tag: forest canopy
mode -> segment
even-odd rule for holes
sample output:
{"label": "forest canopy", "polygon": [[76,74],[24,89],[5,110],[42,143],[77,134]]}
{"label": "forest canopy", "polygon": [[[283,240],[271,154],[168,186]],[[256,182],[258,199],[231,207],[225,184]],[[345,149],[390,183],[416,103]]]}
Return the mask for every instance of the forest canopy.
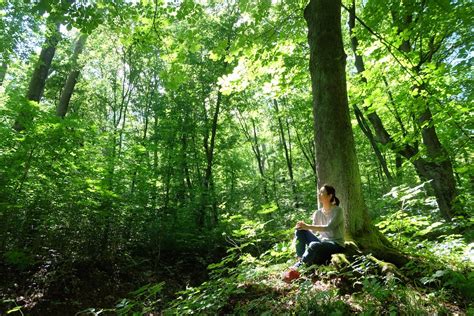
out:
{"label": "forest canopy", "polygon": [[[238,0],[0,0],[0,313],[55,314],[193,314],[237,314],[382,313],[421,314],[473,312],[474,256],[472,204],[474,177],[473,163],[473,4],[466,0],[264,0],[260,1]],[[319,206],[317,192],[324,182],[335,186],[345,217],[346,238],[358,251],[328,265],[310,268],[298,282],[288,285],[281,282],[280,273],[294,262],[293,232],[297,220],[308,220]]]}

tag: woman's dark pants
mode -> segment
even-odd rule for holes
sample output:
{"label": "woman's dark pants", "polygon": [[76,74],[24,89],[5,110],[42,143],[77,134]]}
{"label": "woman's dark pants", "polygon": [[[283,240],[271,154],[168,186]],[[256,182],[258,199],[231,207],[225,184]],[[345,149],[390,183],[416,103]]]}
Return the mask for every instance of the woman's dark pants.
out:
{"label": "woman's dark pants", "polygon": [[[308,265],[317,264],[323,264],[327,263],[331,259],[331,255],[339,252],[343,252],[344,248],[336,243],[332,241],[322,241],[315,236],[311,231],[305,230],[296,230],[295,234],[296,238],[296,252],[298,257],[300,257],[302,262]],[[298,267],[301,263],[297,263]]]}

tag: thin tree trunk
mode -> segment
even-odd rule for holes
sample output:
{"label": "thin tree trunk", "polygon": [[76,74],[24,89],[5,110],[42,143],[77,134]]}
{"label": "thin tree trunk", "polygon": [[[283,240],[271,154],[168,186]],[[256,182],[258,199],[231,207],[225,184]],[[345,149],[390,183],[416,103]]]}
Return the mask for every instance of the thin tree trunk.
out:
{"label": "thin tree trunk", "polygon": [[265,202],[268,203],[269,201],[268,191],[267,186],[265,174],[265,167],[262,152],[261,154],[260,146],[258,140],[257,131],[255,121],[253,118],[251,119],[253,131],[253,141],[252,145],[258,164],[260,174],[263,182],[263,186]]}
{"label": "thin tree trunk", "polygon": [[[59,26],[61,25],[58,23],[54,25],[50,24],[48,29],[48,33],[44,44],[41,51],[30,81],[26,97],[31,101],[39,102],[43,94],[46,82],[54,55],[55,55],[56,47],[60,39]],[[13,128],[17,131],[23,131],[33,118],[32,112],[27,109],[22,109],[19,114],[17,119],[14,124]]]}
{"label": "thin tree trunk", "polygon": [[296,188],[294,179],[293,168],[291,153],[290,148],[291,145],[286,140],[284,128],[282,120],[280,116],[280,113],[277,100],[275,98],[273,101],[275,107],[278,123],[280,133],[280,137],[284,151],[284,154],[286,163],[291,184],[292,191],[295,201],[296,205],[298,202]]}
{"label": "thin tree trunk", "polygon": [[204,183],[208,196],[211,200],[212,210],[211,216],[213,225],[217,224],[217,211],[215,203],[214,188],[212,176],[212,171],[214,156],[214,152],[218,122],[222,98],[222,93],[218,90],[217,97],[216,106],[213,117],[211,129],[211,136],[207,154],[207,164],[206,171],[204,179]]}
{"label": "thin tree trunk", "polygon": [[401,265],[405,263],[405,258],[396,251],[387,240],[371,223],[362,194],[361,182],[349,112],[345,74],[345,64],[346,56],[343,49],[341,29],[341,0],[311,0],[303,13],[308,25],[308,40],[310,48],[310,70],[312,85],[314,125],[315,131],[316,166],[319,186],[325,183],[334,185],[344,210],[346,234],[358,241],[361,248],[372,252],[380,258]]}
{"label": "thin tree trunk", "polygon": [[217,210],[215,209],[214,196],[212,181],[212,169],[213,165],[215,141],[217,132],[218,120],[222,98],[222,94],[219,90],[217,93],[217,100],[212,119],[211,128],[211,132],[210,136],[206,126],[206,134],[204,138],[204,147],[206,155],[206,167],[203,180],[203,190],[201,198],[201,205],[198,211],[197,218],[197,223],[198,227],[204,228],[206,224],[206,210],[210,203],[211,206],[211,224],[217,224]]}
{"label": "thin tree trunk", "polygon": [[[295,128],[295,131],[297,142],[306,160],[312,169],[316,180],[316,171],[314,155],[314,151],[310,150],[312,149],[307,149],[305,145],[304,145],[298,132],[297,128]],[[311,145],[312,148],[315,145]]]}
{"label": "thin tree trunk", "polygon": [[269,198],[267,186],[267,180],[265,174],[265,169],[263,157],[262,153],[260,149],[260,145],[259,143],[255,121],[253,118],[250,118],[252,125],[253,135],[251,135],[247,126],[239,113],[238,119],[241,126],[242,130],[248,141],[251,145],[252,150],[256,159],[258,168],[262,182],[265,202],[267,203],[269,202]]}
{"label": "thin tree trunk", "polygon": [[307,148],[305,145],[302,141],[297,128],[295,128],[295,132],[298,144],[305,158],[309,164],[311,168],[313,175],[313,177],[315,188],[317,188],[317,176],[315,160],[314,145],[314,141],[310,142],[309,146]]}
{"label": "thin tree trunk", "polygon": [[280,208],[279,198],[279,194],[278,190],[276,172],[276,164],[274,160],[273,159],[272,166],[272,181],[273,195],[273,199],[277,205],[278,208]]}
{"label": "thin tree trunk", "polygon": [[382,170],[388,180],[391,181],[394,179],[388,169],[386,161],[377,145],[375,138],[363,114],[357,106],[354,103],[353,106],[354,112],[359,126],[368,139],[373,149]]}
{"label": "thin tree trunk", "polygon": [[[152,89],[150,84],[149,90],[152,90],[151,92],[149,91],[146,92],[145,100],[145,110],[144,117],[145,121],[143,134],[142,139],[143,144],[144,146],[147,138],[147,137],[149,121],[149,115],[151,100],[153,99],[153,87]],[[142,161],[142,159],[148,155],[148,152],[145,151],[143,154],[138,157],[138,160],[137,165],[133,173],[131,185],[130,195],[133,196],[134,192],[135,192],[136,180],[138,172],[138,168]]]}
{"label": "thin tree trunk", "polygon": [[151,197],[152,203],[152,210],[155,211],[157,207],[158,197],[158,176],[159,178],[158,164],[158,114],[155,109],[154,113],[153,134],[154,149],[153,147],[153,167],[152,171],[153,177],[153,184]]}
{"label": "thin tree trunk", "polygon": [[128,65],[130,68],[128,75],[128,78],[126,78],[127,52],[129,55],[130,48],[128,52],[124,50],[123,55],[123,75],[121,95],[121,99],[119,117],[117,123],[117,128],[122,120],[122,126],[119,131],[119,142],[118,157],[120,157],[122,152],[123,140],[123,134],[125,130],[128,108],[133,89],[134,89],[134,81],[136,77],[132,66],[131,59]]}
{"label": "thin tree trunk", "polygon": [[3,61],[0,67],[0,86],[4,85],[3,84],[4,79],[6,75],[8,67],[8,65],[6,61]]}
{"label": "thin tree trunk", "polygon": [[188,136],[191,124],[189,116],[187,110],[184,115],[182,135],[181,136],[182,165],[184,172],[184,178],[188,193],[191,204],[194,200],[194,194],[193,183],[191,179],[191,173],[189,170],[189,164],[188,162],[189,158],[188,151]]}
{"label": "thin tree trunk", "polygon": [[387,105],[387,107],[394,116],[398,123],[402,132],[402,135],[405,136],[407,135],[407,131],[403,123],[400,115],[397,109],[397,105],[395,103],[392,92],[391,91],[389,85],[385,76],[383,76],[383,81],[389,98],[389,102],[393,109],[391,107]]}
{"label": "thin tree trunk", "polygon": [[[359,126],[364,134],[368,139],[379,163],[385,175],[390,182],[394,179],[393,178],[388,169],[386,161],[377,145],[377,143],[371,129],[366,122],[366,120],[362,112],[357,106],[356,104],[353,104],[354,113],[358,122]],[[361,75],[361,80],[363,83],[367,83],[367,79],[363,75],[365,68],[363,61],[362,56],[358,55],[357,52],[358,42],[357,37],[353,34],[353,30],[355,26],[355,1],[353,0],[353,4],[350,11],[349,22],[349,28],[351,39],[351,46],[355,59],[355,64],[357,71],[357,73]]]}
{"label": "thin tree trunk", "polygon": [[193,192],[193,187],[192,183],[189,169],[188,164],[188,157],[187,152],[188,144],[187,137],[186,133],[183,132],[183,134],[181,138],[182,150],[182,166],[184,171],[185,181],[189,194],[191,200],[192,200]]}
{"label": "thin tree trunk", "polygon": [[60,97],[60,100],[56,110],[56,113],[58,117],[64,118],[68,110],[71,97],[73,93],[78,78],[80,74],[80,69],[78,65],[78,58],[82,51],[85,45],[87,38],[87,34],[81,34],[76,42],[74,52],[72,58],[72,64],[71,71],[68,76]]}
{"label": "thin tree trunk", "polygon": [[216,105],[213,116],[211,128],[211,135],[209,143],[207,147],[207,164],[205,176],[204,180],[207,185],[209,183],[212,175],[212,167],[214,155],[214,151],[218,122],[218,120],[222,98],[222,93],[218,90]]}
{"label": "thin tree trunk", "polygon": [[253,134],[252,139],[253,137],[253,142],[251,138],[250,140],[250,135],[248,136],[249,140],[252,144],[252,148],[254,152],[258,164],[259,172],[263,180],[265,178],[264,165],[261,152],[257,134],[257,130],[255,122],[256,121],[252,118],[251,118]]}

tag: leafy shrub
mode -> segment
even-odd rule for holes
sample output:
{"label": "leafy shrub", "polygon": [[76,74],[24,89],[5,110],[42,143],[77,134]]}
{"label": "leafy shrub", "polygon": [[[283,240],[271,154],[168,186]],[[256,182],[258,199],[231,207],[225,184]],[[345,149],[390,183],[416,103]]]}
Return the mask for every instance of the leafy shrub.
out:
{"label": "leafy shrub", "polygon": [[32,266],[35,262],[34,258],[27,252],[23,250],[17,249],[7,251],[4,255],[4,261],[8,264],[20,270],[24,270]]}

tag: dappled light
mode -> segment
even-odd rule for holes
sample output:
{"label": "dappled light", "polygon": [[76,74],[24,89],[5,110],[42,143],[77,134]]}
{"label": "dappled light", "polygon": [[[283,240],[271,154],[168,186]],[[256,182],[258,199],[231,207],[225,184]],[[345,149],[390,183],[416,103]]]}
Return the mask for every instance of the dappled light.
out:
{"label": "dappled light", "polygon": [[0,315],[406,315],[470,315],[474,313],[473,127],[472,112],[472,5],[469,1],[293,0],[93,0],[87,1],[0,0]]}

